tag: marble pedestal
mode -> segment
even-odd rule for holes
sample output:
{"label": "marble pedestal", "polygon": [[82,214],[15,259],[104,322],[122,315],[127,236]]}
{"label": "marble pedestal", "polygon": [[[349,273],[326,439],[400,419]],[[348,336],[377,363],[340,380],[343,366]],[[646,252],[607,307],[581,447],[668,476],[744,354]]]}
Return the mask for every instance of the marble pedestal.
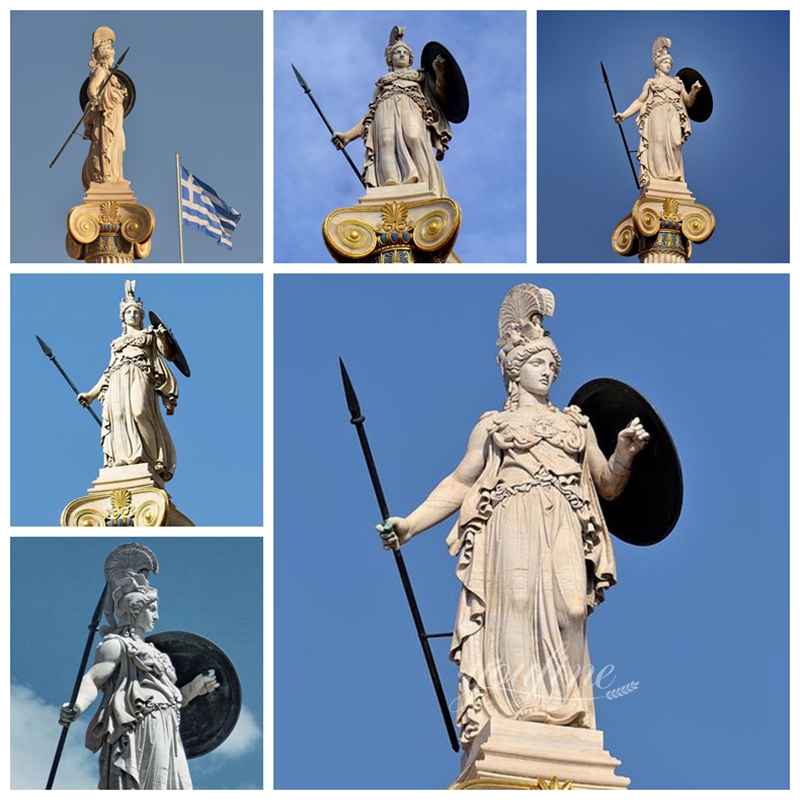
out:
{"label": "marble pedestal", "polygon": [[432,263],[459,262],[453,251],[461,222],[461,208],[453,199],[436,197],[434,193],[415,184],[404,186],[368,188],[365,195],[359,199],[357,206],[338,209],[330,213],[323,224],[323,239],[333,258],[340,263]]}
{"label": "marble pedestal", "polygon": [[638,255],[640,263],[686,263],[691,257],[693,244],[699,244],[707,240],[714,233],[715,219],[710,209],[696,202],[685,182],[652,179],[643,189],[630,214],[616,226],[612,235],[612,247],[619,255],[628,256]]}
{"label": "marble pedestal", "polygon": [[449,789],[626,789],[631,781],[627,778],[615,775],[615,769],[622,763],[603,749],[603,733],[599,730],[550,725],[494,718],[487,723],[472,742],[471,747],[462,757],[461,773]]}
{"label": "marble pedestal", "polygon": [[137,203],[128,180],[91,184],[85,195],[83,205],[73,207],[68,214],[67,223],[66,249],[70,258],[91,263],[132,263],[136,259],[147,258],[151,249],[151,237],[155,227],[155,217],[150,209]]}
{"label": "marble pedestal", "polygon": [[147,463],[118,467],[102,468],[86,496],[74,500],[67,505],[62,513],[61,526],[68,527],[144,527],[195,526],[192,522],[174,506],[161,478]]}

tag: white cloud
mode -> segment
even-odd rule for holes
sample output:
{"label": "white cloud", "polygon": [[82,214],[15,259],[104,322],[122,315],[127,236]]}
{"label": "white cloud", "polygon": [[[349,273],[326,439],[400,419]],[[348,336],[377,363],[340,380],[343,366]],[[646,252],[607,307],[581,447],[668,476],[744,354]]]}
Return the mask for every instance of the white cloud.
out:
{"label": "white cloud", "polygon": [[247,707],[243,706],[235,728],[231,734],[214,753],[217,757],[236,758],[252,750],[261,740],[261,731],[253,715]]}
{"label": "white cloud", "polygon": [[[49,705],[28,688],[11,683],[11,749],[10,756],[11,774],[10,789],[44,789],[62,730],[58,723],[59,710],[57,706]],[[54,783],[54,789],[96,789],[98,777],[96,759],[84,746],[86,723],[80,720],[71,726],[62,755]]]}

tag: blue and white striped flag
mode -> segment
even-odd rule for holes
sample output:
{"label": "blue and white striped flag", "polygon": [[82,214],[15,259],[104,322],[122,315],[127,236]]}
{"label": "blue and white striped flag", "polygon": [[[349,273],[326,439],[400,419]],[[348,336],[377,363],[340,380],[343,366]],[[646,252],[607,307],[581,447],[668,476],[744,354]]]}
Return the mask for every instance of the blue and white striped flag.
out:
{"label": "blue and white striped flag", "polygon": [[218,196],[215,190],[191,174],[181,165],[181,213],[183,225],[197,229],[218,240],[218,244],[232,249],[231,238],[241,215]]}

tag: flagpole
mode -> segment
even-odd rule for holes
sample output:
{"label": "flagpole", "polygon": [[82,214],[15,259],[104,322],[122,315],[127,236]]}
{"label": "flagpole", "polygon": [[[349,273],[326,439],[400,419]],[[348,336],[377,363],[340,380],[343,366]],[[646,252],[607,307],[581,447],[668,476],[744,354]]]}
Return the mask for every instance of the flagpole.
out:
{"label": "flagpole", "polygon": [[178,212],[179,236],[180,258],[180,263],[184,263],[184,261],[182,227],[182,210],[180,160],[180,155],[176,152],[176,168],[177,190]]}

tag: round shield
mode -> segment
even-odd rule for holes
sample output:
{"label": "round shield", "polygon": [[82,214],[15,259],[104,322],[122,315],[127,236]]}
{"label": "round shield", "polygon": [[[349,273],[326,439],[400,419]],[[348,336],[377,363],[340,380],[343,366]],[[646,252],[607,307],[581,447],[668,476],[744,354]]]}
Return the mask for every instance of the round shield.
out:
{"label": "round shield", "polygon": [[681,513],[683,494],[682,472],[677,451],[668,430],[657,412],[645,398],[629,385],[611,378],[597,378],[577,389],[569,404],[576,405],[590,418],[601,451],[609,459],[615,448],[618,434],[633,418],[638,417],[650,437],[649,444],[634,457],[629,481],[621,495],[613,501],[600,500],[609,531],[625,542],[636,545],[651,545],[662,541],[673,529]]}
{"label": "round shield", "polygon": [[167,331],[167,338],[170,346],[176,354],[173,360],[173,362],[183,375],[190,378],[191,374],[190,369],[183,353],[171,330],[166,326],[158,315],[154,311],[149,311],[149,318],[151,323],[154,327],[163,326]]}
{"label": "round shield", "polygon": [[421,65],[428,74],[435,77],[436,74],[432,66],[435,59],[440,55],[446,60],[445,75],[445,80],[447,88],[447,102],[441,106],[445,116],[452,123],[461,123],[466,119],[469,109],[469,97],[466,82],[457,62],[447,49],[439,43],[433,41],[426,44],[422,51]]}
{"label": "round shield", "polygon": [[701,122],[705,121],[710,117],[713,110],[713,96],[706,80],[698,71],[691,68],[683,68],[676,73],[676,77],[681,79],[687,92],[690,92],[692,86],[695,82],[699,81],[703,88],[697,94],[693,105],[687,108],[688,116],[692,121]]}
{"label": "round shield", "polygon": [[[134,84],[131,78],[125,73],[120,70],[116,70],[114,74],[118,79],[123,88],[127,89],[127,95],[123,100],[123,111],[124,117],[127,117],[135,104],[136,96],[136,92]],[[82,112],[84,111],[89,100],[88,90],[89,82],[89,77],[87,77],[81,87],[79,95],[79,100]]]}
{"label": "round shield", "polygon": [[227,655],[214,643],[196,634],[182,631],[167,631],[150,635],[145,640],[170,657],[176,673],[176,686],[181,687],[190,682],[198,675],[212,669],[220,685],[214,692],[196,697],[181,710],[180,733],[187,758],[194,758],[209,753],[223,743],[233,730],[238,719],[241,707],[241,687],[237,672]]}

